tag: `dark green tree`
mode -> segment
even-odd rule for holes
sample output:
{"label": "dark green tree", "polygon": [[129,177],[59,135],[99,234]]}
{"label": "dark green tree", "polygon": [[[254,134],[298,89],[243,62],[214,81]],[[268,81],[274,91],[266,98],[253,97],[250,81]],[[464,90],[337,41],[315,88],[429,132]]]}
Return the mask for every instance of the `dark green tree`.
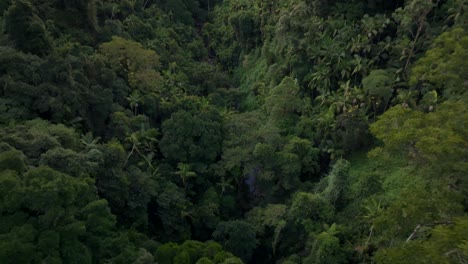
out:
{"label": "dark green tree", "polygon": [[46,29],[44,24],[34,7],[28,0],[15,0],[11,6],[10,6],[5,15],[5,29],[10,38],[18,49],[26,53],[31,53],[37,55],[46,55],[50,53],[52,49],[52,45],[49,34]]}
{"label": "dark green tree", "polygon": [[221,121],[221,115],[211,108],[203,110],[199,113],[195,114],[185,111],[180,111],[172,114],[171,118],[163,122],[162,129],[163,136],[159,144],[161,151],[165,157],[173,161],[179,161],[184,163],[197,162],[213,162],[221,153],[222,128]]}
{"label": "dark green tree", "polygon": [[237,221],[222,222],[218,225],[216,229],[213,233],[213,238],[217,241],[222,244],[227,251],[231,252],[247,263],[250,259],[253,251],[257,245],[257,241],[255,235],[255,231],[252,226],[248,223],[244,221],[236,220]]}

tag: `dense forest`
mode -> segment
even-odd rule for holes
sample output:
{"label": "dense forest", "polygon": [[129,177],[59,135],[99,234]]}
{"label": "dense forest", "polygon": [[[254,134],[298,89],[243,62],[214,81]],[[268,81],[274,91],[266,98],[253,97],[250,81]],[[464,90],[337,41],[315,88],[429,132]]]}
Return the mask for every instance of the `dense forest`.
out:
{"label": "dense forest", "polygon": [[276,263],[280,264],[401,263],[468,263],[468,6],[467,0],[0,0],[0,264],[44,263],[187,264]]}

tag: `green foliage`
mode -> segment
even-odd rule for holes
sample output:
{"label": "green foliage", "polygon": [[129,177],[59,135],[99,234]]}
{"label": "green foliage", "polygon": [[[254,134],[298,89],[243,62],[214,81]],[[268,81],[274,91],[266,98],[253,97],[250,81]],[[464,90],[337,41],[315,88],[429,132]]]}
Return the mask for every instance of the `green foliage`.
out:
{"label": "green foliage", "polygon": [[244,173],[248,172],[253,166],[254,161],[252,156],[256,143],[261,140],[258,129],[264,120],[264,116],[258,112],[249,112],[247,113],[237,114],[229,116],[228,117],[225,123],[225,128],[226,133],[223,145],[223,159],[225,163],[225,168],[229,170],[232,169],[240,169],[245,168],[243,172]]}
{"label": "green foliage", "polygon": [[250,10],[241,10],[237,12],[229,17],[229,23],[234,30],[237,39],[243,47],[248,48],[256,44],[259,33],[259,25],[258,18],[254,12],[251,8]]}
{"label": "green foliage", "polygon": [[391,97],[393,92],[392,86],[394,79],[392,76],[392,74],[385,70],[373,70],[367,77],[362,80],[364,89],[371,97],[374,108],[374,111],[376,111],[379,104],[384,104],[385,108]]}
{"label": "green foliage", "polygon": [[[41,155],[39,162],[39,164],[48,166],[57,170],[68,174],[73,176],[78,177],[82,174],[92,173],[96,171],[98,164],[89,160],[85,155],[77,153],[69,149],[56,148],[52,149]],[[95,154],[100,155],[99,152]]]}
{"label": "green foliage", "polygon": [[371,126],[371,130],[376,136],[380,140],[385,144],[384,148],[378,148],[372,151],[372,155],[387,155],[393,153],[398,153],[416,164],[440,163],[436,166],[442,170],[459,171],[463,171],[467,163],[457,158],[466,155],[466,145],[467,131],[462,124],[466,117],[466,104],[463,102],[445,102],[435,111],[427,114],[398,106],[391,109],[381,116],[378,122]]}
{"label": "green foliage", "polygon": [[163,136],[160,142],[160,147],[163,155],[169,159],[184,162],[213,162],[220,153],[221,143],[221,116],[212,109],[208,109],[193,115],[189,112],[185,111],[180,111],[173,114],[170,119],[166,120],[162,126],[162,130]]}
{"label": "green foliage", "polygon": [[159,246],[155,254],[155,258],[158,263],[165,264],[170,264],[177,254],[177,253],[179,246],[175,243],[166,243],[166,244]]}
{"label": "green foliage", "polygon": [[330,173],[324,180],[326,180],[327,184],[325,188],[322,193],[322,194],[325,199],[336,207],[340,207],[340,204],[342,204],[346,189],[349,183],[348,177],[348,173],[350,165],[348,161],[340,159],[334,164]]}
{"label": "green foliage", "polygon": [[308,193],[300,192],[295,194],[292,200],[292,203],[288,212],[288,218],[298,224],[302,225],[305,229],[307,233],[315,231],[318,229],[320,229],[321,223],[330,221],[334,214],[334,209],[332,205],[326,200],[317,194]]}
{"label": "green foliage", "polygon": [[260,0],[124,0],[88,1],[3,0],[0,4],[0,117],[0,263],[206,263],[370,263],[455,263],[467,260],[465,213],[468,207],[466,106],[467,2],[462,0],[435,1],[427,0],[388,1]]}
{"label": "green foliage", "polygon": [[179,189],[176,185],[171,182],[161,184],[156,197],[156,201],[158,205],[157,213],[163,227],[162,232],[166,237],[175,239],[176,240],[184,240],[190,238],[189,224],[188,226],[187,220],[184,216],[188,216],[189,206],[191,206],[191,202],[186,197],[183,191]]}
{"label": "green foliage", "polygon": [[276,123],[281,127],[286,127],[284,128],[292,127],[295,122],[297,122],[299,114],[302,112],[303,103],[299,96],[299,88],[297,83],[291,77],[285,77],[279,85],[270,90],[269,94],[265,100],[265,105],[272,121]]}
{"label": "green foliage", "polygon": [[1,179],[0,183],[2,196],[1,198],[2,212],[13,211],[17,209],[20,205],[21,201],[20,196],[22,195],[20,191],[20,187],[21,181],[20,177],[16,171],[8,170],[2,170],[1,174]]}
{"label": "green foliage", "polygon": [[410,85],[415,85],[419,83],[426,87],[423,89],[436,89],[443,92],[444,97],[448,98],[452,98],[457,95],[462,95],[466,90],[466,84],[468,68],[467,60],[468,42],[468,37],[464,29],[460,28],[455,28],[450,31],[445,32],[436,38],[431,48],[426,52],[425,56],[418,60],[415,64],[412,70],[410,80]]}
{"label": "green foliage", "polygon": [[[258,237],[266,237],[264,244],[265,243],[270,244],[274,255],[276,251],[277,245],[281,240],[280,237],[282,236],[281,234],[287,223],[286,218],[287,209],[285,205],[277,204],[278,205],[268,204],[265,208],[261,208],[257,207],[253,209],[248,213],[246,217],[248,222],[252,224],[256,231]],[[265,229],[272,229],[272,232],[269,232]]]}
{"label": "green foliage", "polygon": [[346,256],[345,252],[340,245],[340,241],[336,236],[338,232],[337,227],[334,223],[328,230],[317,235],[313,239],[312,247],[309,255],[303,260],[308,263],[347,263]]}
{"label": "green foliage", "polygon": [[466,244],[466,240],[464,240],[467,234],[467,222],[466,217],[461,217],[463,218],[456,219],[454,223],[450,223],[446,225],[441,225],[430,230],[430,236],[424,240],[410,241],[399,246],[382,251],[377,254],[375,258],[377,263],[396,263],[394,262],[405,263],[421,262],[428,263],[434,262],[441,263],[458,263],[459,261],[467,258]]}
{"label": "green foliage", "polygon": [[[69,262],[77,261],[81,263],[91,263],[91,250],[77,237],[111,236],[115,223],[115,218],[111,215],[106,202],[102,200],[96,200],[95,191],[92,180],[88,178],[77,179],[53,170],[47,167],[39,167],[28,170],[21,178],[16,178],[19,184],[14,184],[14,174],[7,170],[2,172],[3,181],[2,186],[10,186],[10,191],[2,190],[2,201],[7,203],[4,208],[9,209],[2,214],[2,221],[23,213],[30,225],[23,225],[22,221],[18,222],[12,222],[2,230],[2,241],[15,241],[11,244],[17,247],[1,246],[0,255],[5,262],[22,260],[19,254],[27,253],[23,250],[33,250],[37,252],[28,252],[28,258],[32,261],[37,261],[48,256],[54,261],[61,260]],[[27,243],[20,246],[16,243]],[[95,207],[99,202],[101,206]],[[64,242],[59,244],[59,239]]]}
{"label": "green foliage", "polygon": [[3,1],[0,5],[0,13],[2,13],[3,15],[4,11],[6,11],[11,4],[13,2],[10,0],[5,0],[7,1]]}
{"label": "green foliage", "polygon": [[213,233],[213,238],[224,246],[225,249],[242,259],[244,262],[248,262],[250,259],[257,242],[255,235],[255,231],[251,225],[244,221],[238,221],[221,222]]}
{"label": "green foliage", "polygon": [[129,75],[134,74],[134,72],[149,70],[159,65],[158,59],[158,55],[154,51],[145,49],[140,43],[129,40],[119,37],[114,37],[112,41],[101,44],[100,49],[102,53],[110,59],[113,67],[118,70],[122,70],[126,71]]}
{"label": "green foliage", "polygon": [[24,159],[24,154],[19,151],[15,150],[9,150],[0,153],[0,171],[7,170],[13,170],[17,172],[17,173],[21,173],[25,171],[26,169],[26,165]]}
{"label": "green foliage", "polygon": [[9,37],[15,44],[18,49],[26,53],[31,53],[37,55],[45,55],[49,54],[52,48],[52,44],[48,33],[45,27],[44,23],[38,15],[36,10],[30,2],[26,0],[18,0],[13,2],[13,3],[5,13],[5,29]]}
{"label": "green foliage", "polygon": [[198,241],[188,240],[181,244],[167,243],[159,246],[154,256],[155,261],[162,264],[166,263],[168,264],[175,263],[199,264],[222,263],[240,264],[242,261],[228,252],[224,251],[221,245],[212,241],[208,241],[204,243]]}

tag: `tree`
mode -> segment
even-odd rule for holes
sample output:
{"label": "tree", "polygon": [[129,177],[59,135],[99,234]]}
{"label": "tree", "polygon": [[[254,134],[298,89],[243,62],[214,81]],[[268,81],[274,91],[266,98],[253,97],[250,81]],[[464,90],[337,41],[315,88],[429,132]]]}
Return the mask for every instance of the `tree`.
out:
{"label": "tree", "polygon": [[260,33],[259,30],[259,23],[257,14],[255,13],[256,9],[250,8],[249,9],[241,10],[231,14],[229,18],[229,23],[235,32],[236,38],[240,45],[247,49],[253,47],[259,41],[258,37]]}
{"label": "tree", "polygon": [[[72,176],[79,177],[85,174],[91,173],[95,175],[97,170],[98,163],[90,161],[87,156],[81,153],[77,153],[69,149],[56,148],[52,149],[41,155],[39,162],[40,165],[45,165]],[[98,152],[95,154],[100,155]]]}
{"label": "tree", "polygon": [[318,161],[319,149],[315,148],[313,144],[310,140],[302,138],[296,137],[292,137],[286,144],[284,147],[284,151],[296,154],[301,164],[301,175],[303,176],[309,174],[309,175],[314,174],[319,171],[319,166]]}
{"label": "tree", "polygon": [[[388,166],[404,167],[386,175],[384,182],[384,198],[387,204],[372,221],[380,245],[394,241],[404,242],[423,235],[423,231],[439,222],[445,222],[457,216],[462,215],[463,204],[462,199],[467,187],[462,171],[466,170],[467,162],[459,158],[467,155],[465,151],[467,132],[458,118],[466,118],[464,114],[466,106],[464,102],[443,102],[435,111],[427,113],[398,106],[392,108],[382,115],[377,122],[371,125],[371,130],[376,137],[382,141],[383,145],[371,151],[369,156]],[[441,188],[436,186],[451,186],[447,188]],[[404,249],[399,253],[406,254]]]}
{"label": "tree", "polygon": [[323,179],[326,181],[327,185],[321,194],[322,194],[325,199],[336,207],[343,207],[343,200],[346,194],[346,189],[349,184],[349,170],[350,164],[347,160],[340,159],[333,165],[332,169],[328,175]]}
{"label": "tree", "polygon": [[18,49],[26,53],[31,53],[37,55],[46,55],[50,53],[52,49],[51,40],[43,22],[39,17],[33,5],[28,0],[15,0],[5,14],[5,28],[10,38]]}
{"label": "tree", "polygon": [[2,13],[3,15],[4,11],[6,11],[11,4],[12,2],[12,0],[6,0],[0,3],[0,13]]}
{"label": "tree", "polygon": [[196,232],[192,232],[200,239],[207,239],[211,238],[210,231],[215,229],[220,221],[220,213],[221,201],[222,197],[217,193],[214,187],[209,187],[204,193],[194,210],[194,215],[193,224],[196,228]]}
{"label": "tree", "polygon": [[382,109],[385,111],[393,93],[392,85],[394,81],[392,74],[386,70],[374,70],[362,81],[364,90],[366,91],[371,98],[371,100],[374,112],[374,119],[378,109]]}
{"label": "tree", "polygon": [[299,87],[297,81],[290,77],[285,77],[279,85],[270,90],[268,97],[265,100],[265,105],[268,112],[272,121],[278,124],[281,128],[285,129],[292,128],[292,124],[296,122],[302,110],[303,105],[303,101],[301,100],[299,92],[300,92]]}
{"label": "tree", "polygon": [[221,245],[213,241],[202,242],[191,240],[187,240],[180,245],[175,243],[167,243],[160,246],[157,250],[154,257],[157,262],[162,264],[179,263],[196,263],[200,264],[223,263],[239,264],[243,262],[231,254],[231,253],[224,251]]}
{"label": "tree", "polygon": [[191,234],[190,231],[189,221],[193,216],[191,215],[192,203],[186,196],[184,191],[177,187],[174,183],[166,181],[159,181],[158,187],[155,201],[157,205],[157,210],[153,213],[161,223],[157,226],[154,227],[163,240],[171,241],[183,241],[189,238]]}
{"label": "tree", "polygon": [[0,171],[7,170],[11,170],[15,171],[20,174],[24,172],[26,170],[26,166],[24,158],[25,158],[23,153],[17,150],[13,149],[2,152],[0,152]]}
{"label": "tree", "polygon": [[98,257],[100,250],[105,244],[105,238],[112,237],[115,226],[115,217],[111,214],[106,201],[97,199],[93,180],[87,177],[75,178],[44,166],[33,168],[24,173],[21,178],[15,178],[18,184],[14,184],[14,175],[8,170],[2,172],[1,187],[10,186],[10,191],[2,190],[0,199],[8,210],[3,212],[0,219],[5,224],[1,229],[0,260],[5,263],[12,263],[17,261],[36,262],[46,259],[52,263],[61,263],[61,261],[71,263],[92,263],[93,252]]}
{"label": "tree", "polygon": [[317,194],[303,192],[299,192],[293,195],[291,207],[288,211],[288,220],[304,229],[306,234],[319,230],[320,230],[322,222],[323,224],[331,220],[334,214],[334,207],[326,200]]}
{"label": "tree", "polygon": [[130,183],[127,174],[122,171],[125,161],[125,152],[122,145],[119,142],[111,142],[98,146],[98,150],[102,153],[102,159],[99,165],[99,170],[96,177],[96,186],[100,196],[108,201],[110,207],[113,213],[119,216],[125,214],[125,206],[129,196],[129,187]]}
{"label": "tree", "polygon": [[223,161],[224,167],[228,170],[237,170],[241,174],[245,174],[255,167],[256,163],[254,159],[253,154],[256,144],[261,141],[260,128],[266,120],[264,115],[259,112],[254,111],[243,113],[229,115],[224,125],[225,135],[223,145]]}
{"label": "tree", "polygon": [[430,230],[430,234],[426,238],[409,241],[398,246],[382,250],[377,253],[375,257],[376,263],[382,264],[399,262],[400,263],[412,263],[416,262],[435,263],[463,263],[468,257],[467,245],[464,239],[468,234],[467,231],[468,223],[466,217],[457,218],[453,223],[439,225]]}
{"label": "tree", "polygon": [[378,156],[399,153],[409,160],[417,164],[437,164],[437,168],[442,170],[455,171],[461,172],[466,165],[465,161],[458,158],[466,155],[466,147],[467,129],[461,125],[466,115],[466,104],[463,102],[444,102],[435,112],[425,113],[397,106],[389,110],[380,117],[378,121],[371,126],[372,133],[380,140],[384,143],[383,147],[376,148],[371,154]]}
{"label": "tree", "polygon": [[230,252],[242,259],[243,261],[248,262],[257,244],[256,236],[255,235],[255,231],[249,223],[239,220],[235,220],[237,221],[222,222],[218,225],[212,236],[217,241],[222,244],[225,249]]}
{"label": "tree", "polygon": [[131,167],[128,171],[128,175],[127,178],[129,183],[128,188],[128,198],[126,202],[126,206],[123,209],[126,213],[119,215],[125,217],[126,222],[132,225],[133,227],[142,229],[147,227],[148,223],[148,217],[147,213],[148,209],[148,205],[153,197],[156,195],[156,180],[153,174],[146,173],[135,167]]}
{"label": "tree", "polygon": [[455,28],[451,30],[443,33],[435,39],[431,48],[426,52],[424,56],[417,61],[411,71],[410,80],[410,84],[414,86],[419,84],[423,86],[425,90],[435,89],[443,92],[444,98],[451,98],[455,96],[464,94],[466,90],[466,80],[468,80],[468,58],[466,54],[468,53],[468,36],[464,29],[460,28]]}
{"label": "tree", "polygon": [[164,156],[172,161],[178,161],[185,163],[205,162],[209,163],[214,161],[221,152],[222,129],[221,122],[221,116],[212,108],[207,110],[203,110],[199,113],[195,114],[182,110],[172,114],[171,118],[163,122],[162,127],[162,132],[163,136],[159,145]]}
{"label": "tree", "polygon": [[[0,172],[1,177],[0,184],[0,188],[1,194],[0,199],[1,211],[2,213],[13,212],[17,210],[21,205],[23,199],[21,198],[23,194],[20,187],[21,183],[21,179],[19,174],[15,171],[11,170],[3,170],[3,168]],[[21,220],[22,217],[19,215]]]}
{"label": "tree", "polygon": [[399,8],[395,11],[393,15],[396,20],[400,23],[399,30],[403,35],[410,35],[410,49],[405,49],[404,54],[406,58],[402,71],[406,76],[409,65],[415,54],[417,50],[418,45],[425,36],[426,30],[429,25],[427,19],[428,14],[432,11],[435,5],[431,0],[412,0],[405,2],[404,8]]}
{"label": "tree", "polygon": [[266,244],[272,248],[273,255],[276,255],[277,244],[281,242],[281,237],[287,234],[281,234],[287,223],[286,219],[287,213],[287,206],[280,204],[268,204],[265,208],[257,207],[248,212],[246,216],[247,221],[255,228],[258,237],[265,239],[262,242]]}
{"label": "tree", "polygon": [[336,224],[333,224],[325,231],[313,237],[312,248],[311,246],[310,255],[305,258],[303,262],[310,263],[347,263],[346,255],[340,244],[339,240],[336,236],[338,233],[338,228]]}
{"label": "tree", "polygon": [[159,60],[159,55],[154,51],[149,49],[145,49],[142,44],[134,41],[119,37],[113,37],[111,41],[100,44],[100,52],[110,60],[112,69],[123,74],[131,88],[140,90],[142,94],[147,95],[158,90],[160,75],[157,71],[160,65]]}
{"label": "tree", "polygon": [[180,163],[177,164],[178,171],[173,174],[175,174],[179,176],[182,181],[182,183],[185,189],[187,186],[187,180],[191,177],[196,177],[196,173],[192,171],[191,170],[191,166],[188,164]]}

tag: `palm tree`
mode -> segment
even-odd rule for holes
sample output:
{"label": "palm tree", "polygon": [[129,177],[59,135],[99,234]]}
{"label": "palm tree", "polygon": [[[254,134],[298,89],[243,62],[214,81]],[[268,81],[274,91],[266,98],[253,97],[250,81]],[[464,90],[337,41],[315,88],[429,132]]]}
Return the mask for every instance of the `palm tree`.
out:
{"label": "palm tree", "polygon": [[88,149],[96,148],[98,143],[101,138],[99,137],[94,138],[92,132],[88,132],[88,133],[82,136],[80,140],[81,143],[86,146],[87,150]]}
{"label": "palm tree", "polygon": [[133,133],[128,137],[125,139],[130,142],[132,145],[132,146],[131,150],[127,156],[126,161],[124,165],[124,168],[135,151],[139,152],[138,151],[138,147],[140,144],[139,138],[138,137],[136,133]]}
{"label": "palm tree", "polygon": [[195,172],[191,171],[191,166],[190,164],[182,163],[178,163],[177,167],[178,171],[173,173],[180,176],[179,177],[181,178],[184,188],[186,188],[186,186],[188,178],[195,177],[196,177],[197,174]]}
{"label": "palm tree", "polygon": [[[127,157],[124,167],[126,166],[130,158],[133,154],[135,152],[141,157],[143,158],[146,163],[153,173],[153,174],[157,174],[157,168],[155,168],[151,162],[155,155],[155,151],[152,151],[152,148],[148,147],[148,142],[143,141],[140,139],[145,139],[156,140],[156,139],[148,137],[142,137],[141,134],[145,132],[143,131],[139,133],[132,133],[126,140],[130,142],[132,145],[132,147]],[[148,153],[146,155],[140,151],[140,147],[144,150],[145,150],[145,146]]]}
{"label": "palm tree", "polygon": [[229,189],[233,188],[231,184],[232,180],[233,179],[227,180],[226,179],[224,175],[222,176],[221,177],[221,181],[218,183],[217,184],[221,189],[221,195],[223,195],[226,190]]}
{"label": "palm tree", "polygon": [[135,116],[137,115],[137,110],[139,106],[140,101],[141,103],[142,98],[138,92],[136,91],[134,92],[126,98],[129,102],[131,109],[132,109]]}
{"label": "palm tree", "polygon": [[368,204],[368,205],[363,206],[364,208],[367,212],[367,214],[363,216],[363,218],[367,219],[371,226],[369,230],[369,235],[366,241],[364,248],[367,248],[371,238],[373,234],[374,227],[374,223],[373,222],[375,218],[379,216],[382,212],[383,208],[380,203],[373,199],[371,199]]}

